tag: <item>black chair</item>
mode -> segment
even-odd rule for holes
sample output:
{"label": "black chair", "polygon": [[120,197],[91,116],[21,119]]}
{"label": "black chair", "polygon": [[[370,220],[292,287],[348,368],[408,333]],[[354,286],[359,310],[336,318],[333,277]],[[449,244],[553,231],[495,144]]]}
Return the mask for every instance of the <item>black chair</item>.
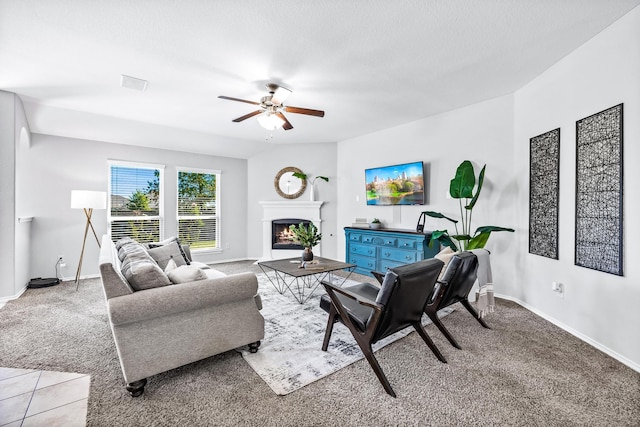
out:
{"label": "black chair", "polygon": [[430,259],[412,264],[390,269],[384,277],[381,287],[368,283],[362,283],[342,288],[326,282],[322,282],[328,294],[321,297],[320,306],[329,313],[328,321],[322,351],[327,350],[334,323],[340,321],[349,329],[387,393],[396,398],[396,395],[373,354],[372,344],[411,325],[418,333],[440,361],[446,363],[445,359],[422,327],[421,322],[424,307],[434,287],[443,265],[442,260]]}
{"label": "black chair", "polygon": [[477,277],[478,261],[477,256],[470,252],[462,252],[453,256],[448,264],[444,274],[442,280],[438,281],[433,293],[429,299],[425,307],[425,312],[437,327],[455,348],[462,349],[437,316],[438,311],[455,303],[460,302],[474,317],[484,328],[490,328],[471,305],[468,300],[469,293],[475,282]]}

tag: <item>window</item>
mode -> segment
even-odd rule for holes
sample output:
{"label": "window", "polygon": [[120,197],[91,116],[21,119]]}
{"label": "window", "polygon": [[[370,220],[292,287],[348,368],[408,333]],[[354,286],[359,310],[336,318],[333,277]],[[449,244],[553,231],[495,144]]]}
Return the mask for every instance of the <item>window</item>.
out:
{"label": "window", "polygon": [[203,249],[220,249],[219,238],[219,193],[220,171],[196,170],[178,170],[178,236],[181,242],[189,244],[193,250]]}
{"label": "window", "polygon": [[125,237],[130,237],[142,243],[161,240],[163,190],[162,181],[163,166],[136,164],[121,162],[112,162],[110,166],[110,188],[109,213],[108,217],[110,234],[113,242]]}

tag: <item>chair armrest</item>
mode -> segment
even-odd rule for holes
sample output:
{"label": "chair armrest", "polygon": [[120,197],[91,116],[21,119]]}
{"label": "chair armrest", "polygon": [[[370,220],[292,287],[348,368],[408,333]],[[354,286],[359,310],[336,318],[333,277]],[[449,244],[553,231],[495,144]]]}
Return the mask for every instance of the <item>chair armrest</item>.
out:
{"label": "chair armrest", "polygon": [[375,278],[376,278],[380,285],[383,283],[385,275],[386,274],[381,272],[375,271],[371,271],[371,272]]}
{"label": "chair armrest", "polygon": [[373,300],[366,297],[350,291],[346,288],[342,288],[328,282],[322,281],[322,284],[328,292],[330,289],[335,292],[354,300],[360,304],[371,308],[375,310],[382,310],[384,307]]}
{"label": "chair armrest", "polygon": [[111,322],[115,325],[120,325],[167,316],[173,314],[226,304],[231,302],[254,298],[257,293],[258,285],[257,279],[254,273],[242,273],[223,277],[155,288],[109,299],[107,305]]}
{"label": "chair armrest", "polygon": [[427,306],[436,305],[436,307],[440,303],[449,284],[447,281],[443,281],[437,280],[433,290],[427,300]]}

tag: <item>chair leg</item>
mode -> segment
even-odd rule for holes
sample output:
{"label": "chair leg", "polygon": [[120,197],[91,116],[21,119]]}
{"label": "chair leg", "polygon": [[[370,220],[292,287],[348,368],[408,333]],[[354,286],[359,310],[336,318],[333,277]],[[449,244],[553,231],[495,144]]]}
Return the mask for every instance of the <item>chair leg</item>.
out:
{"label": "chair leg", "polygon": [[328,320],[323,343],[322,347],[322,351],[327,351],[328,346],[331,335],[332,334],[333,326],[336,322],[336,320],[338,313],[332,303],[329,314]]}
{"label": "chair leg", "polygon": [[450,333],[445,327],[437,316],[437,312],[426,311],[426,313],[432,321],[441,332],[455,348],[461,349],[461,347]]}
{"label": "chair leg", "polygon": [[434,354],[442,363],[447,363],[445,358],[433,342],[424,329],[420,323],[414,323],[413,326],[418,333]]}
{"label": "chair leg", "polygon": [[380,382],[383,386],[386,392],[393,397],[397,397],[388,380],[382,370],[377,360],[373,355],[373,351],[370,345],[366,346],[358,343],[366,359],[369,363]]}
{"label": "chair leg", "polygon": [[484,328],[491,329],[486,323],[478,314],[474,308],[471,305],[467,299],[460,301],[463,305],[473,316]]}
{"label": "chair leg", "polygon": [[248,345],[250,352],[251,353],[256,353],[258,350],[261,344],[261,341],[258,340],[258,341],[250,343]]}

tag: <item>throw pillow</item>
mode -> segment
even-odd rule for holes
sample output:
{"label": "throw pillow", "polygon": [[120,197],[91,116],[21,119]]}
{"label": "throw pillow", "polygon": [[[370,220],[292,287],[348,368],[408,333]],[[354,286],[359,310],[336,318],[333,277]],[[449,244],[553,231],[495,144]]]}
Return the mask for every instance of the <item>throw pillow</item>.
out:
{"label": "throw pillow", "polygon": [[187,265],[181,253],[179,245],[175,242],[171,242],[171,243],[161,246],[151,248],[147,251],[152,258],[156,261],[160,268],[164,270],[171,259],[175,262],[176,266]]}
{"label": "throw pillow", "polygon": [[147,252],[142,245],[131,239],[127,238],[117,242],[119,247],[118,256],[122,260],[121,267],[121,272],[132,288],[137,291],[170,285],[170,281],[159,266]]}
{"label": "throw pillow", "polygon": [[151,242],[147,244],[148,248],[150,249],[164,246],[174,242],[177,244],[182,257],[186,265],[189,265],[191,261],[187,255],[182,247],[178,238],[176,237],[172,237],[159,242]]}
{"label": "throw pillow", "polygon": [[439,282],[443,279],[449,263],[452,257],[461,252],[454,252],[450,247],[446,247],[440,251],[434,258],[440,259],[444,264],[439,275],[438,280]]}
{"label": "throw pillow", "polygon": [[183,265],[172,270],[167,274],[172,283],[177,284],[190,282],[207,279],[207,275],[201,270],[193,266]]}
{"label": "throw pillow", "polygon": [[177,268],[177,266],[174,260],[172,259],[170,259],[165,268],[164,271],[167,274],[171,271]]}

